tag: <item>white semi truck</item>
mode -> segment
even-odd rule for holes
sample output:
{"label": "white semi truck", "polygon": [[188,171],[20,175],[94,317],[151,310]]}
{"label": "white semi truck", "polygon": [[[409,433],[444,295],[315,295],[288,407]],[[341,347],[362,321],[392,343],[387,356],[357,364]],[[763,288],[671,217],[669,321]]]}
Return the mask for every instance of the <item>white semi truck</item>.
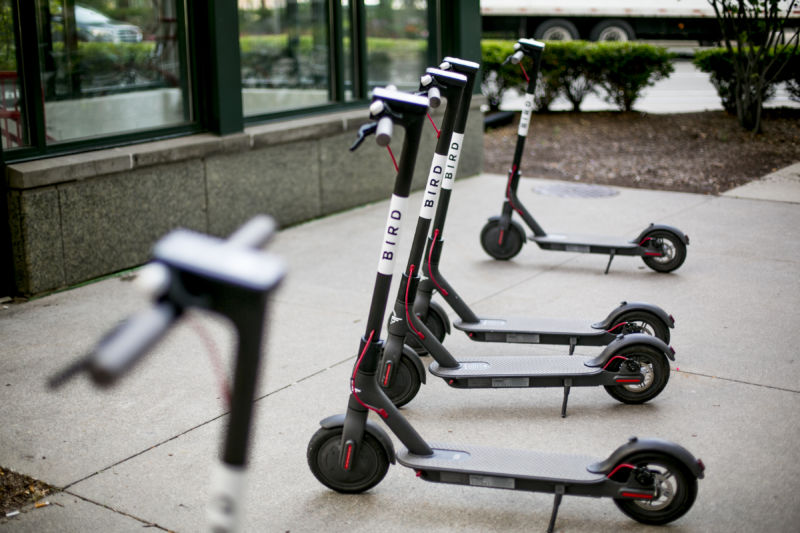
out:
{"label": "white semi truck", "polygon": [[[720,40],[720,31],[713,9],[707,0],[481,0],[481,10],[484,35],[492,35],[508,37],[531,37],[541,40],[612,40],[623,41],[637,39],[685,39],[712,43]],[[791,16],[789,27],[800,26],[800,5],[795,4]],[[780,3],[789,6],[785,0]]]}

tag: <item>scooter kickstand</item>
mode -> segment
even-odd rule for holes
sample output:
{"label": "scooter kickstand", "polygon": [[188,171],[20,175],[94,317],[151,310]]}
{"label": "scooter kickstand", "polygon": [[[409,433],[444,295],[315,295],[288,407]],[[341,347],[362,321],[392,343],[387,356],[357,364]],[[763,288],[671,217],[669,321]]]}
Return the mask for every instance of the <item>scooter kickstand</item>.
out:
{"label": "scooter kickstand", "polygon": [[576,347],[577,341],[577,337],[570,337],[569,350],[569,355],[574,355],[575,345]]}
{"label": "scooter kickstand", "polygon": [[566,417],[566,413],[568,398],[570,390],[572,383],[572,378],[568,378],[564,380],[564,392],[562,404],[561,415],[562,419]]}
{"label": "scooter kickstand", "polygon": [[556,485],[555,490],[555,495],[553,508],[549,525],[547,529],[547,533],[553,533],[558,510],[564,493],[565,493],[565,485]]}
{"label": "scooter kickstand", "polygon": [[611,250],[609,260],[606,268],[604,274],[608,274],[610,267],[615,255],[615,250]]}

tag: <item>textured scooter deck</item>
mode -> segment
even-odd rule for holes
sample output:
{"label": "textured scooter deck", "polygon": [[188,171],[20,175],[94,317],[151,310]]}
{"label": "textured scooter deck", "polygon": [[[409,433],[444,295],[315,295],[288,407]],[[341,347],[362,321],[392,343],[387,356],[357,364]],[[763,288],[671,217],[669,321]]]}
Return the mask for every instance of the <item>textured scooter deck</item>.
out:
{"label": "textured scooter deck", "polygon": [[590,235],[568,234],[548,234],[544,236],[540,236],[530,235],[529,239],[541,245],[557,247],[566,251],[587,252],[589,247],[604,247],[620,249],[634,249],[638,247],[638,244],[618,237],[596,236]]}
{"label": "textured scooter deck", "polygon": [[588,466],[599,461],[596,457],[581,455],[574,455],[472,446],[457,446],[439,443],[430,443],[434,451],[434,456],[420,456],[412,454],[405,448],[398,449],[397,459],[400,464],[413,469],[465,474],[470,477],[463,482],[470,485],[503,488],[513,488],[513,479],[530,479],[572,483],[594,483],[604,480],[605,475],[592,473],[587,470]]}
{"label": "textured scooter deck", "polygon": [[588,321],[569,319],[514,317],[506,318],[480,318],[480,322],[475,323],[465,322],[458,320],[453,323],[456,328],[465,332],[484,333],[498,333],[523,335],[547,335],[576,336],[599,335],[605,332],[601,329],[592,328]]}
{"label": "textured scooter deck", "polygon": [[459,360],[459,366],[455,368],[448,368],[442,367],[436,362],[431,363],[429,369],[432,374],[445,379],[482,378],[501,378],[547,376],[582,376],[602,372],[600,368],[587,367],[584,363],[593,358],[573,355],[574,356],[492,356],[481,359]]}

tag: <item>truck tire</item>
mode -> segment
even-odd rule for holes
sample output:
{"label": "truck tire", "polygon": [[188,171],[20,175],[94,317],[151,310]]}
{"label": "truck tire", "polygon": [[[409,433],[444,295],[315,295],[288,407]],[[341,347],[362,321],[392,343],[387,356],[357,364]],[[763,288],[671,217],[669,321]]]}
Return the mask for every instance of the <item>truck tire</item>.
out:
{"label": "truck tire", "polygon": [[564,19],[548,19],[539,25],[534,32],[534,39],[539,40],[566,41],[579,39],[579,33],[575,25],[569,21]]}
{"label": "truck tire", "polygon": [[623,42],[635,40],[635,33],[631,25],[623,20],[617,19],[608,19],[600,22],[590,31],[590,39],[593,41],[612,41]]}

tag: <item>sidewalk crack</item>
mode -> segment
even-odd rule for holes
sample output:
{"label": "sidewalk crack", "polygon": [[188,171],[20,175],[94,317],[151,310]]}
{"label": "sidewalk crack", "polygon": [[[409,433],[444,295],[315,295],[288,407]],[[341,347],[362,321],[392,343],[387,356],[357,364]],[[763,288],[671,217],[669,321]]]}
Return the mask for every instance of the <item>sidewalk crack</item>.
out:
{"label": "sidewalk crack", "polygon": [[173,531],[158,524],[141,518],[134,515],[114,508],[110,506],[80,495],[70,491],[64,490],[63,492],[86,502],[103,508],[117,514],[122,515],[142,523],[144,527],[152,527],[168,532]]}

